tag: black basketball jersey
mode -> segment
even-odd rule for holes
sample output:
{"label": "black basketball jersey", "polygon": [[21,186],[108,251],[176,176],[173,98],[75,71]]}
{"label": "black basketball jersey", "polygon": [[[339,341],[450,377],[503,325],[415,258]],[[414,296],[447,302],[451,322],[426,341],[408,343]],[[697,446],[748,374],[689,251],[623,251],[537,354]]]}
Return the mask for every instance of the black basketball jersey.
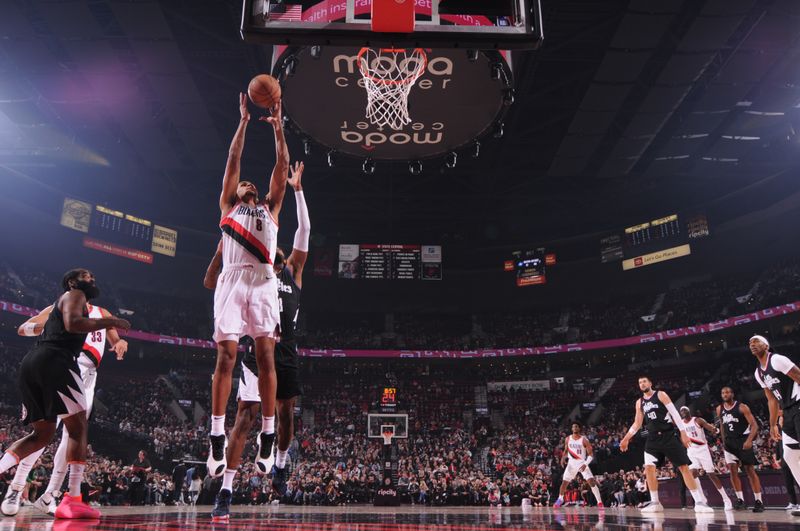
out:
{"label": "black basketball jersey", "polygon": [[765,369],[759,364],[755,372],[755,379],[763,389],[769,389],[778,401],[782,409],[786,410],[796,405],[800,400],[800,386],[791,378],[787,374],[795,364],[791,359],[786,356],[775,353],[769,353],[767,360]]}
{"label": "black basketball jersey", "polygon": [[[277,276],[281,327],[281,333],[280,344],[294,347],[296,339],[295,334],[300,304],[300,289],[296,284],[290,271],[285,266]],[[253,340],[246,335],[240,342],[245,348],[243,359],[243,364],[255,374],[258,374],[255,356],[255,348]]]}
{"label": "black basketball jersey", "polygon": [[[76,358],[79,355],[86,339],[86,333],[71,333],[66,330],[64,323],[63,314],[58,305],[58,301],[56,301],[50,314],[44,326],[44,329],[37,342],[37,346],[62,350],[69,353]],[[84,317],[88,316],[88,310],[84,307],[83,313]]]}
{"label": "black basketball jersey", "polygon": [[278,288],[281,325],[281,343],[293,345],[296,339],[295,334],[299,315],[300,303],[300,289],[295,282],[292,274],[286,266],[281,271],[277,278],[278,282]]}
{"label": "black basketball jersey", "polygon": [[750,434],[750,427],[749,423],[741,411],[740,405],[739,401],[735,401],[733,406],[729,409],[723,403],[721,406],[721,420],[726,438],[744,438]]}
{"label": "black basketball jersey", "polygon": [[658,397],[658,393],[656,390],[649,398],[641,397],[641,406],[644,416],[644,428],[651,434],[659,432],[669,432],[674,430],[674,426],[671,421],[666,406],[662,403]]}

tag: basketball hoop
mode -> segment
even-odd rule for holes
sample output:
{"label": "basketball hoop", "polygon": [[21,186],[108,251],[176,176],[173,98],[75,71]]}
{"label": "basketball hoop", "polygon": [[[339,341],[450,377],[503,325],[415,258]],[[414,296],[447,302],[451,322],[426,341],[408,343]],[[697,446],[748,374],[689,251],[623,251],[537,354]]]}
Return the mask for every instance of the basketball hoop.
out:
{"label": "basketball hoop", "polygon": [[363,47],[358,54],[359,68],[364,80],[364,86],[367,92],[366,116],[371,123],[379,127],[388,127],[394,130],[399,130],[411,121],[408,111],[408,98],[411,88],[427,68],[427,55],[422,48],[407,49],[403,48],[383,48],[375,49]]}

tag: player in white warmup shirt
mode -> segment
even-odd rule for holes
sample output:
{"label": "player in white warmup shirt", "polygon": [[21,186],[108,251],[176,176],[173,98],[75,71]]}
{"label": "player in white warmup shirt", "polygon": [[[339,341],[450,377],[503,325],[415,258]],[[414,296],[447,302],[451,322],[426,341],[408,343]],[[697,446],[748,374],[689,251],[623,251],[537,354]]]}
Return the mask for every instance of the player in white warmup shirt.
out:
{"label": "player in white warmup shirt", "polygon": [[580,423],[574,422],[571,427],[573,433],[566,438],[564,453],[561,462],[563,466],[565,460],[568,462],[563,474],[563,480],[560,489],[559,496],[554,505],[557,508],[562,506],[564,502],[563,496],[569,483],[579,474],[587,481],[597,501],[597,507],[603,508],[602,498],[600,492],[589,465],[593,460],[593,449],[586,437],[582,435],[582,427]]}
{"label": "player in white warmup shirt", "polygon": [[699,477],[702,470],[707,475],[722,498],[725,512],[733,510],[733,505],[724,488],[718,476],[708,444],[705,431],[718,435],[720,430],[700,417],[692,417],[689,407],[683,406],[679,410],[686,427],[686,433],[690,441],[690,445],[686,451],[691,462],[689,468],[695,478]]}
{"label": "player in white warmup shirt", "polygon": [[[88,333],[82,349],[77,361],[84,387],[87,405],[86,416],[90,415],[92,408],[98,369],[108,341],[118,360],[123,359],[128,347],[128,342],[121,338],[115,329],[111,328]],[[56,502],[53,493],[59,491],[64,481],[67,471],[67,445],[68,437],[64,426],[62,437],[54,458],[53,469],[50,481],[45,491],[34,503],[34,507],[50,515],[55,514]],[[20,497],[30,471],[45,449],[45,447],[21,460],[4,498],[2,512],[7,515],[12,515],[19,511]],[[53,308],[52,304],[18,327],[18,334],[22,336],[39,336],[42,332],[45,324]],[[94,319],[106,318],[112,315],[103,308],[87,303],[88,317]]]}

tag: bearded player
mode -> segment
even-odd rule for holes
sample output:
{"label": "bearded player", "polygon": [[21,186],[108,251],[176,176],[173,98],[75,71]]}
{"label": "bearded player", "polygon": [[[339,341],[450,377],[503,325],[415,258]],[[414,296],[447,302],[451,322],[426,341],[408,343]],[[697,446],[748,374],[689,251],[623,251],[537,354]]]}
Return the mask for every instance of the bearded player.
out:
{"label": "bearded player", "polygon": [[565,459],[569,459],[563,474],[563,480],[559,492],[559,496],[554,505],[557,508],[562,506],[564,502],[563,498],[569,483],[579,474],[586,480],[590,487],[592,492],[596,499],[598,508],[604,507],[599,489],[589,466],[593,459],[593,449],[590,443],[582,434],[582,429],[581,424],[574,421],[571,427],[573,433],[565,439],[564,453],[561,464],[563,466]]}
{"label": "bearded player", "polygon": [[[295,234],[292,252],[286,259],[281,249],[277,249],[274,267],[278,281],[282,338],[275,346],[275,362],[277,377],[277,395],[279,429],[276,461],[272,469],[272,488],[282,496],[286,491],[288,450],[294,430],[293,421],[295,399],[302,393],[299,378],[298,356],[295,332],[299,312],[303,270],[308,256],[310,229],[310,220],[301,181],[304,168],[303,162],[295,164],[291,170],[292,176],[287,182],[294,188],[297,207],[298,228]],[[234,478],[240,462],[247,435],[258,415],[260,399],[257,383],[258,368],[252,346],[248,345],[243,358],[239,383],[237,415],[227,452],[227,468],[224,473],[222,486],[211,515],[214,520],[225,520],[229,517]],[[219,247],[208,268],[204,282],[205,288],[214,289],[222,262],[222,256]]]}
{"label": "bearded player", "polygon": [[[111,346],[110,350],[116,353],[117,360],[122,360],[128,348],[128,342],[122,339],[114,328],[93,331],[87,335],[77,361],[85,391],[87,419],[91,413],[98,369],[105,350],[106,340]],[[53,493],[61,489],[67,470],[66,458],[68,435],[64,426],[62,437],[54,458],[51,479],[43,494],[33,503],[34,507],[47,514],[55,515],[56,503]],[[45,447],[20,461],[2,504],[2,514],[13,515],[19,511],[21,493],[26,483],[28,474],[45,449]],[[18,327],[18,335],[32,337],[40,335],[53,309],[53,304]],[[96,319],[113,317],[106,309],[87,303],[88,317]]]}
{"label": "bearded player", "polygon": [[280,321],[277,277],[273,265],[277,248],[278,219],[285,192],[289,166],[289,154],[283,130],[280,101],[272,110],[271,116],[259,118],[273,125],[276,146],[276,160],[266,197],[260,199],[255,183],[240,180],[241,158],[247,125],[250,119],[246,94],[240,94],[240,122],[230,147],[220,198],[222,240],[221,251],[223,266],[214,294],[214,339],[217,343],[217,361],[212,384],[212,411],[210,437],[210,452],[206,464],[212,477],[221,476],[227,467],[226,459],[225,412],[230,393],[239,339],[247,334],[255,341],[255,358],[258,369],[258,387],[262,402],[261,431],[258,438],[257,471],[268,473],[273,463],[273,446],[275,435],[275,402],[277,386],[274,359],[275,342],[280,333]]}
{"label": "bearded player", "polygon": [[[651,501],[641,509],[642,513],[663,513],[663,507],[659,500],[656,465],[665,458],[668,458],[676,469],[679,470],[695,502],[694,509],[696,513],[713,513],[713,509],[708,506],[700,485],[689,470],[688,466],[691,462],[687,454],[690,441],[686,433],[686,426],[670,398],[664,391],[655,391],[650,376],[644,375],[639,377],[638,382],[642,397],[637,400],[635,408],[635,419],[632,425],[620,443],[620,450],[627,453],[630,441],[643,425],[647,431],[644,455],[644,466],[647,484]],[[675,434],[678,427],[680,439]]]}
{"label": "bearded player", "polygon": [[[686,433],[690,442],[687,453],[691,462],[689,468],[695,478],[699,478],[701,471],[706,474],[722,498],[725,512],[733,509],[732,502],[725,491],[717,472],[708,444],[705,432],[707,431],[715,435],[720,435],[720,430],[700,417],[692,417],[689,407],[683,406],[680,410],[680,414],[686,426]],[[685,489],[681,490],[682,501],[685,501]]]}
{"label": "bearded player", "polygon": [[[800,481],[800,370],[791,358],[771,351],[768,340],[764,336],[756,335],[749,339],[750,352],[756,357],[758,363],[755,372],[755,379],[763,389],[768,401],[769,411],[770,434],[773,441],[782,443],[783,459],[791,471],[795,481]],[[783,415],[783,432],[778,426],[778,418]],[[792,511],[792,515],[800,517],[800,511]]]}
{"label": "bearded player", "polygon": [[57,427],[57,420],[61,420],[66,428],[68,439],[66,454],[69,465],[69,490],[55,512],[55,518],[98,518],[101,513],[82,502],[80,489],[84,473],[87,450],[87,407],[84,384],[80,376],[77,360],[88,333],[111,328],[129,329],[130,324],[125,320],[114,317],[89,318],[87,308],[87,301],[100,295],[92,273],[84,268],[67,271],[62,280],[63,293],[54,305],[46,321],[40,338],[23,359],[20,366],[18,380],[23,406],[23,422],[33,425],[33,432],[12,444],[0,459],[0,475],[18,464],[22,460],[44,448],[52,439]]}

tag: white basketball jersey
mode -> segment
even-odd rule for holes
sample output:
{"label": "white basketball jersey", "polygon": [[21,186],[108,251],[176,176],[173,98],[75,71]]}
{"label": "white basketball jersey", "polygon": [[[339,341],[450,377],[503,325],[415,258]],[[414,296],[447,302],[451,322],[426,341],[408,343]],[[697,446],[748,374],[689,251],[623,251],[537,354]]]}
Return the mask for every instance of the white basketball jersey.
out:
{"label": "white basketball jersey", "polygon": [[586,449],[584,446],[584,435],[576,439],[570,435],[568,438],[567,449],[568,453],[568,457],[570,461],[578,461],[583,462],[586,458]]}
{"label": "white basketball jersey", "polygon": [[[272,265],[276,252],[277,243],[278,225],[273,218],[266,203],[259,203],[255,208],[238,201],[226,216],[221,219],[220,226],[223,234],[222,239],[223,244],[222,255],[224,265]],[[275,276],[272,267],[266,267],[266,275],[271,278]]]}
{"label": "white basketball jersey", "polygon": [[[105,350],[107,329],[102,329],[87,334],[82,351],[89,355],[95,365],[99,365],[102,359]],[[101,308],[87,303],[87,307],[89,311],[88,318],[97,319],[103,318],[103,314]]]}
{"label": "white basketball jersey", "polygon": [[705,446],[707,442],[705,430],[696,423],[696,417],[692,417],[686,424],[686,433],[693,447]]}

